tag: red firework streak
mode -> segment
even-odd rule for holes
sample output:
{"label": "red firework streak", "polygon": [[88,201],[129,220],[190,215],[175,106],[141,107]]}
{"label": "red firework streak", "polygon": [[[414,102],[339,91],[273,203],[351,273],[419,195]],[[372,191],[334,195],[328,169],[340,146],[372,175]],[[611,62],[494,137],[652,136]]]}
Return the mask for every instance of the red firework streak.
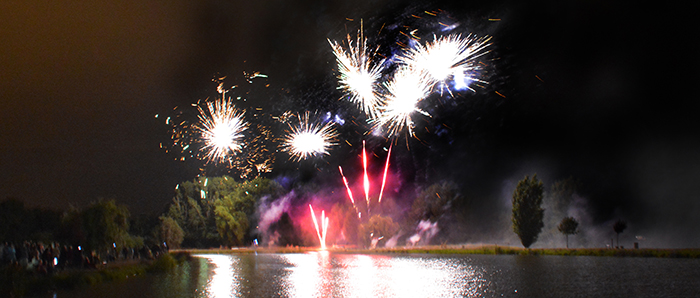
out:
{"label": "red firework streak", "polygon": [[[367,156],[365,146],[365,142],[363,139],[363,151],[362,155],[363,171],[363,186],[368,209],[369,210],[370,203],[369,196],[370,184],[367,172]],[[385,164],[383,175],[382,183],[378,200],[380,204],[383,196],[383,191],[385,187],[389,164],[390,156],[393,145],[391,145],[389,149]],[[345,186],[349,197],[356,211],[358,211],[356,206],[352,192],[350,188],[347,180],[344,174],[341,166],[339,166],[339,170]],[[358,212],[358,217],[361,217],[360,213]]]}
{"label": "red firework streak", "polygon": [[383,192],[385,186],[387,174],[389,163],[391,151],[393,144],[390,146],[386,160],[385,167],[383,175],[382,184],[380,194],[378,199],[378,203],[381,203]]}
{"label": "red firework streak", "polygon": [[365,146],[365,142],[363,139],[363,156],[362,154],[363,162],[364,174],[363,179],[363,183],[366,200],[368,208],[369,210],[369,190],[370,186],[367,171],[367,160]]}
{"label": "red firework streak", "polygon": [[344,184],[346,188],[350,199],[354,208],[357,209],[356,205],[355,204],[351,189],[350,189],[346,178],[343,173],[342,168],[343,167],[339,166],[340,173],[343,179]]}

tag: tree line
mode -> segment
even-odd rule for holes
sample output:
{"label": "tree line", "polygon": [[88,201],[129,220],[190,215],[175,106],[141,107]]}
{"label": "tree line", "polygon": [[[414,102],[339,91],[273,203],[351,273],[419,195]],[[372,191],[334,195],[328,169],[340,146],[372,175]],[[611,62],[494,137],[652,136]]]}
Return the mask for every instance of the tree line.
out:
{"label": "tree line", "polygon": [[[511,217],[513,230],[520,240],[522,245],[527,249],[536,242],[544,226],[545,211],[543,207],[544,184],[535,174],[531,177],[527,176],[523,179],[519,181],[512,195],[512,215]],[[567,206],[577,185],[570,178],[568,181],[560,182],[553,185],[552,190],[554,201],[553,208],[555,214],[561,214],[563,206]],[[566,240],[566,247],[569,248],[569,241],[568,237],[579,233],[579,223],[577,219],[571,216],[566,216],[560,221],[556,227],[559,232],[565,236]],[[617,220],[612,227],[617,236],[617,247],[621,247],[619,243],[619,234],[623,232],[627,227],[626,221],[621,220]]]}
{"label": "tree line", "polygon": [[28,208],[19,200],[11,198],[0,202],[0,240],[4,243],[19,243],[25,241],[48,243],[58,242],[58,243],[83,247],[89,251],[107,251],[116,247],[138,248],[144,246],[144,238],[140,236],[135,236],[129,233],[130,213],[127,207],[116,203],[112,200],[98,200],[83,208],[72,207],[64,211],[59,211],[37,208]]}
{"label": "tree line", "polygon": [[[201,177],[178,184],[171,202],[159,216],[140,215],[132,218],[128,208],[111,200],[98,200],[82,208],[72,207],[62,211],[25,207],[21,201],[10,199],[0,202],[0,242],[17,242],[29,240],[47,243],[52,242],[84,247],[89,250],[108,252],[116,248],[164,247],[171,248],[184,247],[203,248],[225,246],[248,246],[260,240],[277,245],[315,246],[317,241],[288,210],[280,213],[264,232],[259,228],[260,219],[259,208],[262,203],[273,204],[291,193],[276,182],[267,178],[239,181],[227,176],[214,177]],[[411,198],[412,203],[398,215],[390,212],[398,208],[393,202],[404,202],[408,198],[386,198],[386,203],[373,207],[371,215],[366,208],[358,218],[358,210],[345,199],[336,200],[327,211],[333,215],[334,243],[364,247],[383,246],[393,238],[394,243],[421,244],[456,242],[461,241],[454,234],[462,234],[460,220],[465,220],[470,200],[462,195],[455,183],[443,181],[418,190]],[[543,182],[535,175],[519,181],[512,195],[512,227],[524,247],[529,247],[537,241],[545,226],[553,226],[564,236],[569,247],[569,236],[579,234],[581,226],[578,219],[566,215],[565,209],[576,186],[572,180],[554,183],[549,194],[551,210],[544,210],[543,203],[545,199]],[[297,190],[301,196],[317,193],[319,188],[308,184]],[[618,237],[627,228],[626,222],[618,220],[612,228]],[[434,235],[429,232],[428,227],[452,227],[437,229]]]}

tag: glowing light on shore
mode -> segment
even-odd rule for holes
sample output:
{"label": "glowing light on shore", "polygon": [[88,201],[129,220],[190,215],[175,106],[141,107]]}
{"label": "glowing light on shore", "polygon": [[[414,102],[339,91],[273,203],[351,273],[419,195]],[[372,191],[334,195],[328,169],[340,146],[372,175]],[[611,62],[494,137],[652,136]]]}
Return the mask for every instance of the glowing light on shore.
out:
{"label": "glowing light on shore", "polygon": [[362,27],[358,34],[357,40],[354,44],[349,35],[347,38],[347,50],[343,48],[340,44],[329,39],[328,41],[336,58],[339,72],[338,78],[340,85],[339,89],[343,90],[349,94],[349,101],[355,103],[369,118],[373,118],[377,116],[377,110],[380,100],[378,92],[378,80],[381,76],[383,60],[373,64],[370,51],[367,48],[366,39],[362,36]]}
{"label": "glowing light on shore", "polygon": [[231,156],[240,151],[243,146],[241,142],[243,136],[243,132],[248,128],[248,123],[243,120],[244,112],[238,111],[231,101],[223,98],[212,102],[207,102],[204,107],[198,104],[199,118],[199,122],[196,128],[200,134],[205,144],[201,149],[205,154],[205,158],[212,162],[224,162]]}
{"label": "glowing light on shore", "polygon": [[286,136],[283,138],[282,151],[288,152],[291,156],[293,160],[298,161],[314,156],[321,155],[329,155],[329,148],[336,145],[338,134],[333,125],[334,122],[328,122],[322,125],[313,123],[309,121],[309,113],[307,112],[302,116],[298,116],[300,122],[296,127],[289,123],[289,129]]}
{"label": "glowing light on shore", "polygon": [[314,209],[310,203],[309,206],[311,213],[312,218],[317,234],[320,243],[320,247],[323,251],[324,250],[326,249],[326,238],[329,221],[329,219],[325,216],[325,212],[326,211],[322,210],[321,215],[321,228],[319,228],[319,225],[315,215]]}

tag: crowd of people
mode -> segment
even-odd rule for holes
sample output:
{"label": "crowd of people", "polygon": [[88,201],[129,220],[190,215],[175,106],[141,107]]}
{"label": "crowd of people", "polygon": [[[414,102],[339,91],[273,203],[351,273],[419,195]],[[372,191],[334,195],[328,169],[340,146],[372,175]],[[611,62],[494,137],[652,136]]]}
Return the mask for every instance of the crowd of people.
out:
{"label": "crowd of people", "polygon": [[0,267],[11,265],[18,266],[28,271],[44,274],[50,274],[60,270],[72,268],[96,268],[101,265],[110,262],[119,260],[140,259],[152,259],[158,255],[162,249],[158,246],[149,249],[145,246],[139,249],[131,248],[125,248],[117,249],[115,244],[112,249],[103,254],[104,258],[94,251],[87,251],[83,246],[62,245],[55,242],[45,244],[38,242],[25,241],[20,243],[12,243],[10,242],[0,243]]}

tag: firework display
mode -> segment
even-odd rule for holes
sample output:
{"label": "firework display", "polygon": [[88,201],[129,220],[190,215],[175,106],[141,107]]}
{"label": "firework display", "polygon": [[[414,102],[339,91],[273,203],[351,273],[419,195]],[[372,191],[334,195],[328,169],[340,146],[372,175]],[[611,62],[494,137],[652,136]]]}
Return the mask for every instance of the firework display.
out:
{"label": "firework display", "polygon": [[[362,186],[365,194],[366,204],[366,210],[369,212],[371,204],[370,195],[371,185],[368,173],[367,172],[368,165],[367,154],[365,146],[365,142],[363,140],[362,161],[363,172],[362,181]],[[362,215],[354,201],[353,194],[348,182],[344,174],[341,166],[339,166],[340,173],[344,184],[347,191],[348,196],[352,203],[353,207],[357,213],[359,219]],[[385,163],[379,197],[377,203],[381,203],[382,198],[386,184],[386,180],[388,171],[390,155],[391,155],[391,148],[390,146]]]}
{"label": "firework display", "polygon": [[204,108],[198,106],[200,122],[196,127],[205,143],[202,149],[205,153],[205,158],[212,162],[222,162],[226,161],[233,155],[241,150],[242,144],[243,133],[248,127],[248,123],[243,120],[244,112],[237,110],[230,100],[223,99],[212,102],[208,102]]}
{"label": "firework display", "polygon": [[[429,122],[438,106],[432,101],[439,96],[454,96],[455,91],[472,90],[472,82],[487,83],[481,76],[483,72],[481,59],[488,51],[491,37],[478,37],[472,34],[432,34],[432,40],[426,41],[418,36],[415,28],[402,35],[410,40],[394,43],[393,48],[378,54],[379,46],[371,47],[361,24],[356,39],[349,37],[342,43],[327,39],[335,59],[338,90],[342,91],[344,99],[354,104],[364,116],[346,115],[347,111],[319,106],[314,114],[308,111],[310,103],[306,98],[313,98],[317,94],[308,94],[302,99],[304,108],[298,112],[281,103],[270,115],[262,113],[262,107],[237,108],[226,93],[238,87],[224,88],[223,78],[217,79],[219,96],[215,101],[204,100],[190,106],[197,110],[194,116],[183,108],[175,108],[175,115],[166,117],[165,124],[172,126],[171,145],[160,145],[170,152],[178,153],[179,160],[194,158],[205,163],[210,167],[225,167],[230,170],[236,170],[240,179],[249,180],[273,171],[276,152],[287,153],[289,161],[296,162],[311,159],[316,171],[323,172],[322,166],[317,166],[317,157],[330,156],[332,147],[347,143],[351,148],[354,141],[338,131],[347,121],[358,127],[343,130],[352,130],[362,137],[362,187],[366,203],[355,200],[351,186],[340,165],[328,163],[332,167],[337,165],[352,208],[344,201],[347,214],[357,214],[354,225],[365,225],[372,221],[383,220],[381,204],[384,197],[394,141],[405,134],[407,143],[410,138],[416,136],[416,123]],[[383,137],[389,144],[381,178],[381,187],[373,190],[370,178],[368,149],[364,136],[368,134],[367,126],[375,137]],[[321,249],[325,249],[329,225],[325,210],[321,211],[319,223],[312,205],[308,204],[313,224]],[[268,76],[257,72],[244,72],[244,78],[249,83]],[[361,237],[367,237],[375,243],[385,237],[368,230]],[[238,95],[236,105],[247,105],[246,99]],[[370,197],[371,192],[378,192],[377,199]],[[338,222],[344,220],[331,211]],[[326,117],[315,117],[319,111]]]}
{"label": "firework display", "polygon": [[440,90],[445,89],[447,80],[452,79],[458,87],[463,85],[473,91],[468,85],[473,81],[485,82],[476,77],[476,71],[480,69],[477,59],[486,53],[485,48],[489,46],[490,38],[477,38],[471,35],[464,38],[460,35],[450,35],[437,38],[434,35],[434,40],[424,45],[419,43],[413,48],[409,49],[403,54],[398,57],[398,62],[413,69],[419,70],[427,74],[431,87],[438,85]]}
{"label": "firework display", "polygon": [[382,184],[380,190],[379,198],[378,199],[378,203],[381,203],[382,198],[384,190],[385,184],[386,186],[386,181],[388,170],[391,153],[391,150],[393,146],[390,146],[387,156],[385,164],[384,172],[383,173]]}
{"label": "firework display", "polygon": [[324,250],[326,249],[326,241],[327,231],[329,223],[329,219],[325,216],[325,212],[326,211],[322,210],[321,215],[321,225],[320,229],[315,214],[314,210],[311,204],[309,204],[312,219],[316,230],[317,236],[319,240],[321,249]]}
{"label": "firework display", "polygon": [[380,113],[377,119],[373,120],[375,128],[382,128],[387,132],[389,136],[395,136],[405,129],[407,129],[409,135],[414,135],[414,127],[413,114],[418,113],[430,117],[428,113],[420,109],[417,105],[430,93],[430,81],[424,73],[416,69],[404,66],[399,69],[392,80],[384,84],[388,93],[382,106],[380,108]]}
{"label": "firework display", "polygon": [[367,47],[367,41],[362,34],[361,28],[357,40],[354,45],[349,35],[347,39],[347,50],[338,43],[328,40],[336,58],[339,71],[339,88],[349,93],[349,100],[359,106],[361,110],[371,118],[377,117],[378,112],[378,108],[380,101],[378,86],[378,81],[381,76],[383,61],[373,62],[370,51]]}
{"label": "firework display", "polygon": [[346,187],[349,198],[353,206],[356,210],[357,212],[357,207],[356,207],[352,192],[352,191],[350,188],[347,180],[343,173],[342,167],[340,166],[339,165],[339,170],[345,186]]}
{"label": "firework display", "polygon": [[289,128],[281,146],[282,150],[289,153],[293,159],[298,161],[304,159],[314,156],[321,155],[329,155],[329,148],[336,145],[338,134],[333,125],[334,122],[327,122],[324,124],[317,124],[310,121],[308,111],[302,116],[298,116],[299,121],[298,125],[289,124]]}
{"label": "firework display", "polygon": [[[434,91],[438,91],[441,95],[445,89],[452,95],[451,87],[455,90],[467,89],[475,91],[471,86],[472,82],[488,83],[479,78],[481,67],[478,59],[489,52],[485,49],[490,45],[491,37],[480,37],[470,34],[465,37],[457,33],[439,37],[433,34],[433,40],[424,44],[420,43],[413,30],[410,34],[412,47],[405,47],[394,58],[396,65],[391,79],[380,83],[385,60],[374,58],[367,49],[367,40],[363,38],[362,28],[354,45],[348,35],[347,50],[335,42],[328,40],[337,60],[338,70],[339,88],[347,92],[350,100],[358,105],[368,115],[368,122],[373,123],[373,130],[382,132],[391,137],[395,137],[404,131],[410,136],[414,136],[415,123],[413,118],[417,113],[429,117],[429,113],[419,107],[420,103]],[[372,64],[375,59],[381,61]]]}

